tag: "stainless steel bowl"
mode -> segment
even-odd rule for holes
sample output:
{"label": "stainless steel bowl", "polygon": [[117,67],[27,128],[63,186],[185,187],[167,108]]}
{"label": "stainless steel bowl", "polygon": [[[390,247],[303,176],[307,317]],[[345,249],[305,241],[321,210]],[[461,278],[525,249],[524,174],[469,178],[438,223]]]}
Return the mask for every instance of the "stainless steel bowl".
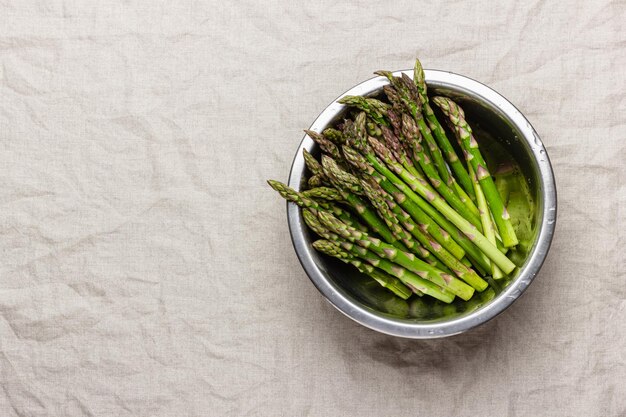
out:
{"label": "stainless steel bowl", "polygon": [[[368,328],[394,336],[419,339],[443,337],[461,333],[488,321],[509,307],[528,287],[539,271],[547,255],[555,228],[557,201],[554,177],[547,153],[538,135],[523,114],[502,96],[487,86],[466,77],[445,71],[425,70],[429,93],[451,97],[462,105],[469,121],[477,123],[503,145],[520,167],[535,198],[534,242],[529,246],[524,264],[517,270],[516,275],[489,301],[472,311],[427,320],[411,318],[403,304],[366,278],[349,268],[316,252],[311,245],[313,236],[304,223],[300,209],[293,203],[287,203],[288,221],[293,244],[300,262],[313,283],[329,302],[348,317]],[[305,166],[302,154],[302,148],[314,153],[318,152],[314,143],[309,137],[305,136],[296,152],[289,178],[289,185],[299,191],[305,180]],[[319,132],[338,121],[346,111],[346,107],[334,101],[315,120],[310,129]],[[359,84],[343,94],[369,96],[380,94],[387,81],[384,77],[376,77]],[[412,76],[411,70],[396,72],[405,74]]]}

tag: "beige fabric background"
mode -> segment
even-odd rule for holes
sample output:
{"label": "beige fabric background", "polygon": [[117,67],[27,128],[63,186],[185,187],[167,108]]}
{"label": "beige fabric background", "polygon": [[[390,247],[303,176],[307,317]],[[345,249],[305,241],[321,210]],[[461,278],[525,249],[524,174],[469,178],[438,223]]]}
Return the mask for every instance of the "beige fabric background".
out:
{"label": "beige fabric background", "polygon": [[[626,416],[626,189],[624,185],[626,158],[626,4],[622,1],[509,1],[497,6],[491,1],[417,2],[314,1],[108,2],[0,0],[0,416],[374,416],[397,415],[460,416]],[[512,308],[488,324],[465,335],[437,341],[407,341],[378,334],[349,321],[324,301],[301,270],[288,237],[284,203],[263,183],[268,177],[285,180],[303,129],[342,91],[371,76],[372,70],[409,68],[417,54],[428,68],[449,69],[489,84],[516,104],[540,132],[554,165],[559,195],[558,227],[550,255],[535,283]]]}

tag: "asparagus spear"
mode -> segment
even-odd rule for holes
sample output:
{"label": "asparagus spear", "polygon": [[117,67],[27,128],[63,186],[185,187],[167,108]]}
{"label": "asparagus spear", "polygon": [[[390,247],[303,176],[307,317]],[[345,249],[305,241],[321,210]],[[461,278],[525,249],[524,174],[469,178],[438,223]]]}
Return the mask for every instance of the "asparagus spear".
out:
{"label": "asparagus spear", "polygon": [[343,196],[337,189],[328,187],[320,186],[321,187],[312,188],[308,190],[302,192],[302,196],[303,195],[310,198],[319,199],[342,202],[343,200]]}
{"label": "asparagus spear", "polygon": [[468,300],[474,294],[474,289],[455,277],[437,269],[425,262],[417,258],[412,254],[405,251],[399,250],[388,244],[378,239],[371,237],[367,234],[349,226],[342,222],[330,213],[326,212],[318,212],[317,215],[322,224],[332,232],[351,242],[356,244],[366,249],[373,251],[376,255],[389,260],[448,290],[463,299]]}
{"label": "asparagus spear", "polygon": [[[463,110],[455,103],[451,100],[445,97],[438,96],[433,99],[434,103],[441,109],[455,127],[455,131],[463,148],[466,153],[466,158],[470,163],[476,175],[484,194],[505,247],[511,247],[517,245],[518,241],[510,220],[510,217],[503,203],[479,149],[478,144],[472,133],[472,129],[466,121]],[[506,268],[502,268],[505,273],[509,273]]]}
{"label": "asparagus spear", "polygon": [[345,241],[341,241],[341,246],[346,249],[357,255],[369,263],[398,278],[408,287],[414,292],[418,294],[422,293],[447,303],[451,303],[454,299],[455,295],[449,290],[438,285],[427,279],[423,278],[419,275],[379,256],[375,253],[364,248]]}
{"label": "asparagus spear", "polygon": [[[391,194],[402,207],[409,212],[418,223],[428,225],[428,231],[436,238],[437,242],[441,244],[458,258],[462,258],[463,253],[457,251],[458,246],[462,248],[473,261],[484,270],[490,270],[490,260],[484,261],[482,252],[455,226],[423,199],[412,191],[406,184],[393,175],[384,176],[376,171],[366,158],[348,146],[343,146],[343,152],[347,162],[357,169],[375,178],[387,192]],[[447,235],[435,230],[437,224],[443,228]],[[450,236],[459,245],[456,246],[449,242]]]}
{"label": "asparagus spear", "polygon": [[[478,216],[478,212],[470,197],[465,192],[457,183],[455,179],[448,171],[448,169],[441,155],[441,152],[432,138],[420,112],[420,103],[419,92],[408,76],[404,74],[401,80],[396,77],[392,77],[391,73],[385,72],[387,76],[391,77],[392,83],[405,93],[399,94],[395,87],[388,85],[383,88],[387,96],[394,105],[394,110],[388,110],[388,118],[397,133],[400,129],[400,114],[403,108],[408,109],[418,123],[419,129],[422,133],[428,146],[421,149],[420,154],[424,154],[427,159],[434,161],[436,167],[439,172],[439,176],[428,175],[439,180],[441,176],[445,182],[458,197],[462,203],[466,205],[470,211]],[[413,144],[407,139],[405,143],[416,164],[420,157],[414,154]]]}
{"label": "asparagus spear", "polygon": [[[421,109],[421,103],[417,87],[410,78],[406,74],[402,73],[401,77],[394,77],[392,73],[388,71],[379,71],[375,73],[384,76],[388,78],[391,84],[396,91],[401,102],[415,120],[423,137],[427,144],[429,149],[435,166],[441,177],[444,181],[448,180],[450,176],[440,150],[437,146],[429,128],[426,124],[423,117]],[[391,88],[384,91],[387,92],[391,91]]]}
{"label": "asparagus spear", "polygon": [[[413,119],[405,113],[402,117],[402,127],[404,136],[412,143],[415,152],[415,156],[423,171],[431,183],[444,199],[453,207],[462,214],[464,213],[458,209],[460,206],[464,210],[468,209],[475,217],[478,216],[478,210],[473,203],[469,199],[464,202],[460,199],[453,189],[449,187],[443,179],[437,172],[431,162],[429,157],[424,153],[420,141],[420,133]],[[466,219],[472,221],[470,217]]]}
{"label": "asparagus spear", "polygon": [[419,172],[414,165],[412,160],[408,156],[406,152],[399,139],[392,130],[388,128],[383,126],[381,129],[383,138],[384,138],[386,144],[392,153],[395,158],[413,175],[417,177],[421,176],[420,170]]}
{"label": "asparagus spear", "polygon": [[308,130],[304,130],[306,134],[314,140],[322,150],[324,152],[328,154],[338,161],[342,161],[342,156],[340,152],[338,147],[332,142],[319,133],[306,129]]}
{"label": "asparagus spear", "polygon": [[[435,197],[439,197],[437,191],[422,177],[415,177],[403,168],[393,157],[387,148],[381,143],[373,137],[369,137],[368,142],[371,148],[379,159],[383,161],[387,167],[391,169],[395,174],[399,175],[402,179],[412,190],[417,191],[418,188],[424,189],[429,196],[424,197],[430,200],[430,196]],[[477,214],[472,213],[453,193],[444,190],[450,190],[439,179],[432,182],[438,186],[437,190],[445,194],[448,200],[444,200],[453,207],[456,212],[476,227],[480,227],[480,219]],[[422,168],[430,166],[427,164],[422,164]]]}
{"label": "asparagus spear", "polygon": [[377,208],[381,205],[384,206],[379,214],[387,210],[385,217],[392,217],[397,224],[402,224],[429,252],[433,254],[448,268],[458,277],[479,291],[484,290],[488,284],[472,270],[458,260],[442,246],[435,242],[433,238],[415,224],[408,214],[402,210],[399,206],[394,203],[392,198],[388,196],[376,181],[370,178],[370,181],[360,180],[367,196]]}
{"label": "asparagus spear", "polygon": [[381,137],[382,133],[380,126],[373,120],[369,117],[367,117],[366,122],[366,129],[369,135],[376,137]]}
{"label": "asparagus spear", "polygon": [[420,60],[416,59],[414,70],[414,75],[413,80],[417,87],[423,110],[423,114],[428,122],[429,126],[458,181],[464,190],[472,199],[476,199],[474,188],[469,175],[447,137],[445,131],[435,115],[429,103],[427,92],[427,87],[424,73]]}
{"label": "asparagus spear", "polygon": [[[480,233],[476,227],[453,209],[439,196],[431,191],[426,185],[424,181],[415,181],[413,184],[415,191],[432,204],[436,209],[459,229],[463,233],[481,250],[507,274],[511,272],[516,266]],[[404,183],[367,148],[363,146],[356,141],[352,143],[360,145],[368,162],[378,171],[410,197],[403,185]]]}
{"label": "asparagus spear", "polygon": [[[481,220],[483,227],[484,234],[491,243],[495,245],[497,242],[493,223],[491,213],[489,210],[486,199],[477,179],[474,170],[468,161],[468,170],[474,186],[477,203],[481,214]],[[504,275],[500,269],[496,264],[492,263],[491,272],[494,279],[500,279],[504,277]]]}
{"label": "asparagus spear", "polygon": [[[410,236],[406,236],[402,228],[398,229],[398,222],[394,222],[393,214],[386,211],[378,201],[374,201],[374,206],[379,213],[380,217],[384,220],[396,239],[403,241],[409,249],[427,262],[440,268],[442,266],[432,254],[415,242],[411,242]],[[356,177],[340,169],[338,165],[329,157],[323,157],[323,167],[337,188],[350,188],[356,194],[363,194],[367,195],[360,182]]]}
{"label": "asparagus spear", "polygon": [[318,161],[310,152],[305,149],[303,149],[303,155],[307,169],[311,172],[312,175],[318,175],[323,174],[321,165]]}
{"label": "asparagus spear", "polygon": [[328,240],[319,240],[313,243],[313,247],[317,250],[323,253],[336,258],[350,265],[355,266],[360,272],[369,276],[375,280],[383,287],[388,289],[403,299],[407,299],[414,293],[398,279],[368,264],[364,263],[355,256],[345,250],[335,243]]}
{"label": "asparagus spear", "polygon": [[337,164],[334,160],[328,157],[322,159],[322,167],[324,174],[337,188],[345,202],[352,207],[373,232],[377,233],[382,239],[402,250],[409,250],[406,246],[394,236],[390,229],[386,225],[378,216],[375,211],[371,208],[360,198],[352,192],[355,188],[348,189],[342,187],[349,182],[341,182],[332,176],[332,172],[328,168],[328,164]]}
{"label": "asparagus spear", "polygon": [[325,155],[322,158],[322,169],[326,176],[337,189],[342,190],[346,190],[357,195],[363,195],[363,191],[359,179],[353,175],[341,169],[334,159]]}
{"label": "asparagus spear", "polygon": [[368,98],[360,96],[344,96],[337,102],[355,107],[364,112],[376,123],[382,126],[389,126],[389,123],[387,119],[387,112],[390,106],[382,101],[372,98]]}
{"label": "asparagus spear", "polygon": [[322,133],[324,137],[333,143],[338,146],[345,144],[345,138],[344,138],[342,133],[338,130],[333,128],[326,128]]}
{"label": "asparagus spear", "polygon": [[268,184],[284,198],[288,201],[293,202],[301,207],[314,209],[320,211],[329,211],[346,223],[360,230],[367,230],[367,228],[361,224],[348,212],[335,205],[318,202],[298,192],[284,184],[278,181],[272,180],[267,180]]}
{"label": "asparagus spear", "polygon": [[322,176],[318,175],[313,175],[307,180],[307,184],[309,188],[314,188],[319,187],[324,185],[324,179]]}
{"label": "asparagus spear", "polygon": [[[448,303],[454,299],[454,295],[447,290],[418,275],[380,257],[366,249],[350,244],[346,248],[353,254],[388,273],[398,278],[415,293],[419,295],[427,294]],[[340,245],[348,243],[337,234],[331,231],[321,223],[315,210],[306,209],[302,211],[306,225],[317,234],[327,240]]]}
{"label": "asparagus spear", "polygon": [[416,242],[415,242],[410,233],[405,230],[391,211],[384,199],[380,195],[376,193],[371,185],[367,181],[361,180],[361,184],[367,197],[380,216],[385,222],[396,238],[401,241],[414,253],[422,258],[428,255],[428,251]]}

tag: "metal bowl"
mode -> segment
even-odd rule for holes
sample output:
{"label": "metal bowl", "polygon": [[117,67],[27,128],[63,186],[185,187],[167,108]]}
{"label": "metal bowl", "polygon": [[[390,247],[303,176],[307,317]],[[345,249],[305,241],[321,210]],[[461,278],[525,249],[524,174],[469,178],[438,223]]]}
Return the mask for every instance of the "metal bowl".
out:
{"label": "metal bowl", "polygon": [[[534,239],[528,247],[523,261],[511,279],[500,288],[493,298],[477,305],[475,309],[438,317],[434,315],[427,319],[411,317],[410,306],[351,268],[316,252],[311,244],[315,236],[305,226],[299,207],[292,203],[287,204],[288,221],[293,244],[300,262],[313,283],[329,302],[348,317],[368,328],[390,335],[408,338],[423,339],[443,337],[461,333],[488,321],[509,307],[529,286],[539,271],[547,255],[555,229],[557,200],[554,176],[548,156],[539,136],[521,112],[502,96],[490,88],[476,81],[460,75],[444,71],[425,70],[429,94],[448,96],[461,104],[470,123],[478,124],[506,149],[522,171],[535,202],[535,214],[533,222]],[[289,178],[289,186],[301,190],[305,180],[305,166],[301,149],[306,149],[314,154],[319,152],[313,140],[305,136],[296,152]],[[346,113],[346,107],[334,101],[318,116],[309,129],[319,132],[337,122]],[[342,95],[376,96],[388,82],[385,77],[376,77],[357,85]],[[394,74],[405,73],[412,77],[412,71],[406,70]]]}

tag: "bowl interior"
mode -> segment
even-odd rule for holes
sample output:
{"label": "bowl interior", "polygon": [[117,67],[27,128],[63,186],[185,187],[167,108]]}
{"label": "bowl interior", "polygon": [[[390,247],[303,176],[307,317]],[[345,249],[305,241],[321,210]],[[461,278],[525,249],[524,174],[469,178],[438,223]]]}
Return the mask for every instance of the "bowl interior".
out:
{"label": "bowl interior", "polygon": [[[509,257],[519,266],[510,277],[499,281],[490,280],[490,289],[476,295],[469,302],[456,301],[449,305],[424,297],[413,297],[405,301],[381,287],[374,281],[341,262],[319,254],[310,245],[317,237],[306,228],[300,217],[298,222],[302,228],[304,244],[313,262],[326,279],[329,287],[321,288],[318,281],[312,279],[322,292],[327,292],[330,287],[348,302],[350,312],[340,308],[344,313],[365,324],[354,315],[355,311],[380,317],[399,326],[406,324],[416,325],[458,321],[474,315],[507,295],[507,289],[518,280],[525,270],[537,245],[544,215],[544,207],[542,171],[534,145],[543,146],[526,120],[522,117],[527,126],[520,125],[520,121],[503,110],[498,102],[488,99],[480,92],[461,85],[431,79],[427,76],[429,95],[443,95],[451,98],[461,105],[480,145],[489,167],[506,199],[521,206],[523,210],[512,211],[511,215],[522,242]],[[317,132],[335,124],[343,118],[349,109],[334,102],[326,111],[328,117],[319,119],[313,127]],[[296,184],[289,182],[293,186],[303,188],[307,175],[303,164],[294,162],[291,177],[299,179]],[[383,81],[369,90],[360,93],[369,96],[381,96]],[[320,151],[308,137],[302,145],[318,157]],[[526,220],[521,221],[521,213],[530,211]],[[306,263],[299,252],[300,259],[309,273]],[[454,142],[454,135],[448,130],[448,137]],[[438,113],[439,120],[443,123],[445,117]],[[529,137],[529,131],[533,131],[534,137]],[[297,154],[296,160],[302,156]]]}

